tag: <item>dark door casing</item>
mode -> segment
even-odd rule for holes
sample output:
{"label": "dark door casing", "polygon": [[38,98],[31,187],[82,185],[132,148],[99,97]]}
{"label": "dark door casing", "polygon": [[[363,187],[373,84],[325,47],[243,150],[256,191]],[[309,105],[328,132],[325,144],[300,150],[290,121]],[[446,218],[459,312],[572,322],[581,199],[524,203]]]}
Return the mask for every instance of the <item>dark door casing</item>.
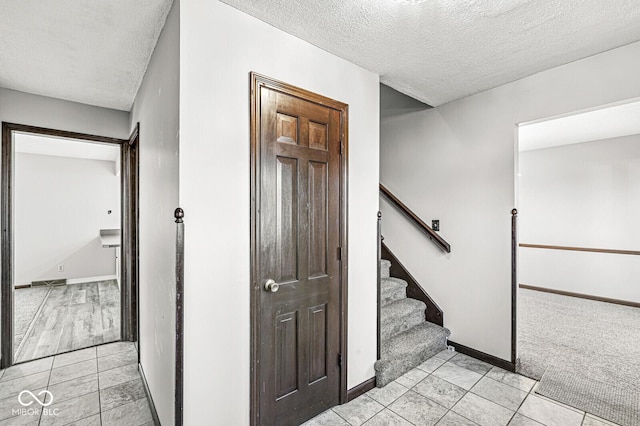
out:
{"label": "dark door casing", "polygon": [[129,140],[113,138],[34,126],[2,122],[2,161],[0,191],[2,207],[0,217],[3,232],[1,237],[2,261],[0,301],[2,320],[0,335],[2,350],[0,368],[7,368],[13,364],[13,344],[14,340],[13,325],[14,308],[13,257],[13,153],[13,132],[20,132],[72,139],[120,145],[123,163],[128,166],[122,176],[122,220],[123,226],[121,274],[127,296],[126,303],[121,303],[121,322],[122,340],[137,340],[138,313],[137,290],[138,204],[138,168],[137,145],[139,138],[139,124],[134,130]]}
{"label": "dark door casing", "polygon": [[345,337],[345,277],[343,271],[345,236],[342,149],[342,137],[346,120],[346,105],[252,74],[254,115],[252,132],[255,182],[252,197],[254,208],[253,224],[254,228],[252,328],[254,337],[252,360],[254,375],[252,398],[256,412],[252,418],[253,423],[287,425],[299,424],[342,401],[345,367],[342,361]]}

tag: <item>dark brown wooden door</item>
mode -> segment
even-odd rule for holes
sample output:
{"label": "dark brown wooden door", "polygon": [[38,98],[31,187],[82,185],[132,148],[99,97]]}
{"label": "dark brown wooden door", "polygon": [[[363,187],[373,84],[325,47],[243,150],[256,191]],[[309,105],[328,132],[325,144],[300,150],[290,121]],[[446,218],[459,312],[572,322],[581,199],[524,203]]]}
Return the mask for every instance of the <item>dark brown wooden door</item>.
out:
{"label": "dark brown wooden door", "polygon": [[[340,235],[340,111],[266,87],[260,87],[260,149],[260,193],[258,217],[258,235],[260,327],[259,348],[260,423],[272,425],[296,425],[339,403],[340,387],[339,353],[340,349],[340,264],[339,257]],[[278,291],[269,291],[264,284],[272,279]]]}

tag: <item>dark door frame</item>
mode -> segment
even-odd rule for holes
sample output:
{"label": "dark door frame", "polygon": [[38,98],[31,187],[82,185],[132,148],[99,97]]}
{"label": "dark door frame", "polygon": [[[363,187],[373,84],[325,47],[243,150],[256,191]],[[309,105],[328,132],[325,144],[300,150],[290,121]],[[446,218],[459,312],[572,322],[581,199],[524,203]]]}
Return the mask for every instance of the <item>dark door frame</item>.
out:
{"label": "dark door frame", "polygon": [[121,253],[122,259],[128,259],[121,268],[122,281],[128,285],[121,285],[121,301],[122,305],[121,328],[121,340],[137,342],[139,351],[139,330],[138,311],[139,289],[138,283],[139,271],[138,259],[139,251],[139,236],[138,232],[139,216],[139,150],[140,126],[138,122],[129,139],[124,141],[121,145],[121,202],[122,218]]}
{"label": "dark door frame", "polygon": [[122,240],[126,245],[121,243],[121,260],[120,264],[121,280],[121,289],[128,289],[121,292],[121,340],[132,340],[137,338],[138,314],[137,256],[138,252],[138,170],[137,145],[139,138],[138,126],[137,125],[130,139],[121,139],[12,123],[2,122],[2,128],[0,200],[1,206],[0,220],[2,232],[1,241],[2,256],[1,286],[1,311],[2,321],[0,335],[2,346],[0,368],[4,369],[14,364],[13,356],[14,336],[14,309],[13,250],[14,246],[13,223],[14,153],[13,132],[21,132],[70,139],[74,139],[120,145],[122,162],[121,167],[121,218]]}
{"label": "dark door frame", "polygon": [[343,103],[259,74],[250,72],[250,152],[251,174],[251,235],[250,239],[251,253],[251,284],[250,300],[251,342],[251,384],[250,421],[252,425],[260,425],[260,403],[261,393],[259,387],[260,370],[261,366],[258,361],[260,357],[260,293],[262,289],[259,279],[258,237],[259,233],[257,228],[259,217],[258,207],[260,199],[260,89],[264,87],[334,109],[340,112],[341,122],[340,199],[340,235],[339,240],[342,247],[340,261],[340,349],[341,355],[339,401],[343,403],[347,402],[347,325],[348,233],[347,225],[348,175],[348,105]]}

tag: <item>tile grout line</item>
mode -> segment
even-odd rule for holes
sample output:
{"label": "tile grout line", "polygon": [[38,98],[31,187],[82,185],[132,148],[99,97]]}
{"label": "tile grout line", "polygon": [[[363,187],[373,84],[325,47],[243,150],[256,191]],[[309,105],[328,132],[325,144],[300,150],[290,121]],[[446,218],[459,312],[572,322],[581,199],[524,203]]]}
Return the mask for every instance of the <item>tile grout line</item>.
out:
{"label": "tile grout line", "polygon": [[[330,410],[332,411],[347,423],[352,426],[354,425],[350,422],[344,417],[334,410],[332,409],[336,407],[331,407]],[[372,418],[380,412],[383,411],[385,407],[383,406],[383,410],[378,411],[372,416],[364,421],[363,424],[370,420]],[[383,405],[374,399],[370,397],[367,397],[380,405]],[[366,393],[357,398],[356,399],[357,399],[363,396],[366,396]],[[354,400],[350,401],[349,402],[349,403],[355,400],[354,398]]]}
{"label": "tile grout line", "polygon": [[[17,376],[13,378],[11,378],[7,380],[0,380],[0,384],[10,382],[17,380],[23,379],[39,374],[41,374],[49,370],[51,370],[51,366],[49,368],[39,371],[27,374],[21,376]],[[13,366],[8,369],[3,370],[6,371],[13,367]]]}
{"label": "tile grout line", "polygon": [[[447,410],[438,420],[438,422],[441,422],[439,421],[443,419],[441,418],[443,418],[452,411],[453,406],[455,406],[455,402],[450,408],[442,406]],[[452,357],[447,360],[438,367],[435,369],[430,373],[428,373],[428,374],[425,378],[430,376],[434,374],[433,373],[439,369],[446,364],[450,362],[448,361],[454,357]],[[425,398],[439,405],[438,403],[423,395]],[[446,381],[447,383],[451,383],[443,379],[440,379]],[[438,378],[440,377],[437,376],[433,376]],[[414,386],[414,387],[418,385],[417,384],[415,385]],[[458,401],[460,400],[456,401],[456,404]],[[412,387],[410,390],[413,389]],[[453,412],[456,414],[458,413]],[[465,394],[466,396],[466,391]],[[420,383],[419,381],[418,383]],[[455,386],[457,386],[456,384]],[[469,420],[468,418],[467,420]],[[475,423],[474,421],[473,423]],[[464,398],[464,395],[463,396]]]}
{"label": "tile grout line", "polygon": [[[460,414],[454,411],[453,410],[453,409],[461,399],[469,393],[471,392],[470,388],[469,390],[463,389],[465,390],[465,394],[452,405],[452,407],[448,408],[447,412],[438,420],[438,422],[448,414],[451,412],[470,421],[475,424],[478,424],[472,420],[467,418]],[[450,362],[450,361],[455,355],[454,356],[448,359],[431,373],[428,374],[431,375],[441,367]],[[476,383],[480,381],[491,369],[490,369],[481,376],[481,378],[476,381]],[[439,378],[455,386],[458,386],[442,378]],[[455,363],[451,363],[453,364],[457,366]],[[440,377],[436,376],[434,376],[438,378]],[[463,368],[465,367],[460,367]],[[475,382],[474,385],[475,387]]]}
{"label": "tile grout line", "polygon": [[[518,407],[509,423],[512,421],[516,414],[517,414],[524,403],[531,394],[535,386],[536,381],[531,387],[527,393],[527,394],[523,400]],[[521,416],[526,418],[529,419],[529,417],[525,416],[522,414],[520,414]],[[531,419],[529,420],[536,421],[532,419]]]}
{"label": "tile grout line", "polygon": [[[597,417],[595,414],[587,412],[563,403],[559,401],[557,401],[546,396],[533,391],[532,387],[533,396],[554,404],[562,408],[575,412],[579,414],[582,413],[586,415],[586,414],[590,414]],[[536,384],[540,384],[538,380]],[[535,385],[534,388],[536,387]]]}
{"label": "tile grout line", "polygon": [[[527,398],[530,395],[534,388],[537,381],[534,380],[534,383],[530,388],[525,397],[520,403],[517,409],[513,410],[512,409],[501,404],[490,400],[472,391],[472,389],[470,389],[464,394],[466,395],[467,393],[471,393],[487,401],[492,402],[497,405],[504,408],[510,410],[508,411],[513,411],[513,413],[508,422],[507,425],[512,421]],[[491,366],[491,368],[486,372],[484,374],[472,387],[473,388],[481,380],[486,377],[486,378],[491,380],[505,385],[517,390],[522,391],[522,389],[516,387],[509,384],[505,382],[500,381],[487,376],[489,372],[493,370],[495,368],[499,368],[501,367]],[[517,373],[512,373],[506,370],[504,370],[508,373],[509,373],[516,375],[520,375]],[[463,394],[463,396],[461,399],[465,396]],[[459,414],[454,411],[454,413]],[[529,417],[523,416],[524,417],[528,418]],[[473,422],[472,420],[468,419],[469,420]],[[473,370],[468,370],[471,371]]]}
{"label": "tile grout line", "polygon": [[[27,365],[31,362],[34,362],[51,358],[51,362],[49,367],[43,371],[41,371],[30,374],[23,375],[7,381],[18,380],[23,380],[31,376],[46,373],[48,373],[47,382],[44,388],[48,390],[53,386],[90,376],[94,373],[84,375],[52,384],[51,380],[53,375],[53,370],[72,366],[90,361],[94,361],[96,366],[96,372],[98,387],[97,393],[100,419],[102,424],[102,410],[100,397],[101,393],[99,378],[98,364],[99,358],[97,354],[97,346],[93,346],[95,353],[92,358],[69,363],[60,367],[55,367],[56,357],[61,355],[51,355],[35,360],[29,361],[20,365]],[[131,363],[108,368],[105,372],[135,364]],[[126,349],[103,356],[103,358],[124,353],[129,349]],[[138,380],[140,379],[137,377],[119,384],[111,386],[109,388]],[[38,425],[42,424],[43,418],[43,409],[38,417]],[[0,377],[4,377],[8,369],[0,371]],[[133,403],[146,398],[146,396],[129,401]],[[91,392],[77,396],[71,399],[85,396],[91,393]],[[94,415],[93,414],[75,421],[83,420]],[[77,349],[84,350],[89,348]]]}
{"label": "tile grout line", "polygon": [[[515,415],[528,396],[529,394],[526,395],[515,410],[500,403],[495,401],[493,401],[474,392],[473,392],[471,388],[467,393],[472,393],[477,396],[484,399],[494,403],[495,404],[499,406],[514,412],[514,413],[511,418],[512,419]],[[497,383],[507,385],[505,384],[488,376],[484,375],[476,384],[481,380],[486,377],[486,378]],[[516,388],[512,387],[514,389],[521,390]],[[475,383],[474,386],[475,388]]]}
{"label": "tile grout line", "polygon": [[[507,424],[508,425],[510,424],[518,413],[518,412],[535,387],[535,383],[538,381],[534,381],[534,384],[530,388],[526,395],[523,399],[518,406],[516,410],[512,410],[514,413],[510,418]],[[502,383],[515,389],[520,390],[522,389],[512,386],[507,383],[499,381],[487,376],[487,374],[496,367],[492,365],[492,368],[482,377],[487,377],[488,379],[493,380],[499,383]],[[511,410],[510,408],[502,406],[502,404],[496,403],[498,405],[505,408]],[[515,372],[511,374],[520,375]],[[522,417],[529,418],[527,417],[521,414]],[[482,398],[481,396],[474,393],[476,395]],[[512,373],[506,370],[508,373]],[[471,392],[471,390],[468,391]]]}
{"label": "tile grout line", "polygon": [[[433,373],[449,362],[455,355],[446,360],[442,360],[444,361],[441,365],[436,368],[431,372],[428,372],[419,368],[420,367],[414,367],[428,374],[426,376],[415,384],[404,393],[397,398],[393,400],[390,404],[384,407],[400,417],[412,424],[413,423],[398,413],[389,408],[389,405],[396,401],[406,394],[407,392],[411,391],[432,402],[439,406],[444,407],[447,411],[438,420],[438,422],[448,414],[452,411],[453,408],[466,394],[472,392],[459,386],[437,376],[433,376],[465,391],[465,394],[457,401],[453,405],[451,408],[446,407],[430,398],[421,394],[413,389],[421,382],[428,377],[433,375]],[[470,421],[475,424],[475,422],[461,415],[454,411],[453,413]],[[492,369],[490,369],[484,373],[478,381],[479,381]],[[465,367],[461,367],[454,363],[451,363],[458,367],[466,369]],[[436,357],[441,360],[443,359],[435,355],[431,358]],[[396,382],[405,387],[407,387],[400,383]],[[479,397],[479,395],[473,394]],[[467,369],[469,371],[473,371],[468,369]]]}
{"label": "tile grout line", "polygon": [[[51,366],[49,370],[49,377],[47,381],[47,383],[46,390],[48,391],[50,384],[51,377],[53,368],[54,360],[55,359],[52,359],[51,364]],[[42,423],[42,420],[43,410],[41,410],[40,415],[38,421],[38,426]],[[53,400],[53,395],[52,398]]]}
{"label": "tile grout line", "polygon": [[[447,411],[438,419],[438,423],[444,416],[446,416],[450,410],[438,403],[426,397],[425,397],[417,392],[412,390],[417,384],[411,388],[404,394],[397,398],[394,402],[396,401],[409,392],[413,392],[425,398],[439,406],[444,407]],[[387,406],[386,408],[411,424],[415,426],[417,426],[417,425],[404,417],[400,414],[396,412],[392,409]],[[427,377],[432,374],[428,373]]]}
{"label": "tile grout line", "polygon": [[[377,402],[384,407],[381,411],[375,414],[372,418],[374,417],[386,409],[390,411],[404,420],[411,424],[415,426],[415,424],[410,421],[391,409],[390,406],[391,405],[411,390],[413,388],[408,388],[408,387],[402,384],[397,382],[397,379],[392,382],[395,382],[402,387],[408,389],[403,394],[394,399],[388,404],[386,405],[372,398],[373,399]],[[367,420],[367,421],[371,420],[371,418]]]}
{"label": "tile grout line", "polygon": [[[393,381],[402,386],[408,390],[396,398],[387,405],[384,405],[384,408],[387,409],[404,420],[415,426],[415,424],[390,408],[392,404],[404,396],[409,392],[413,392],[433,402],[437,405],[441,406],[448,411],[437,421],[440,421],[450,410],[438,403],[413,390],[418,384],[431,375],[434,371],[438,369],[448,362],[448,360],[443,360],[444,362],[439,366],[431,372],[426,371],[421,369],[417,366],[413,369],[418,369],[423,372],[428,374],[427,376],[410,387],[408,387],[399,382],[397,382],[397,378]],[[435,354],[432,358],[437,356]],[[376,416],[374,415],[372,418]]]}
{"label": "tile grout line", "polygon": [[[474,423],[474,421],[463,416],[453,410],[456,404],[469,393],[470,393],[484,400],[499,406],[513,412],[509,420],[510,423],[517,413],[518,410],[526,398],[526,396],[515,411],[514,410],[499,403],[490,400],[472,391],[472,388],[485,377],[496,382],[510,387],[517,390],[522,391],[521,389],[503,382],[491,378],[487,375],[496,366],[492,366],[481,375],[481,376],[474,384],[471,389],[465,389],[440,377],[433,375],[436,371],[446,364],[450,363],[455,366],[474,372],[474,371],[450,361],[455,357],[455,355],[446,360],[443,359],[435,355],[433,356],[445,362],[436,368],[432,372],[428,372],[417,367],[415,367],[428,374],[427,376],[410,388],[408,390],[413,392],[448,410],[438,421],[442,420],[445,416],[451,412]],[[448,408],[437,402],[427,396],[421,394],[413,389],[427,377],[432,375],[437,378],[466,391],[460,399],[454,403],[452,407]],[[533,388],[533,385],[527,393],[527,397]],[[401,415],[390,409],[393,412],[404,419]],[[392,403],[403,396],[404,394],[394,400]],[[388,409],[388,406],[384,407]]]}

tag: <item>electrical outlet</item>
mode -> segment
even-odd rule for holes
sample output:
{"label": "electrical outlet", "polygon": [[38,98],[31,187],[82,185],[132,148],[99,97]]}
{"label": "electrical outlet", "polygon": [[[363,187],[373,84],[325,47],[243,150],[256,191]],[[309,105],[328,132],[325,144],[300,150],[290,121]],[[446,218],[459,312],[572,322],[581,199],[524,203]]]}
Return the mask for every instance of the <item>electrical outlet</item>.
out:
{"label": "electrical outlet", "polygon": [[58,272],[63,272],[64,270],[64,264],[59,264],[57,268]]}
{"label": "electrical outlet", "polygon": [[437,231],[436,232],[440,230],[439,221],[440,220],[432,220],[432,227],[433,231]]}

